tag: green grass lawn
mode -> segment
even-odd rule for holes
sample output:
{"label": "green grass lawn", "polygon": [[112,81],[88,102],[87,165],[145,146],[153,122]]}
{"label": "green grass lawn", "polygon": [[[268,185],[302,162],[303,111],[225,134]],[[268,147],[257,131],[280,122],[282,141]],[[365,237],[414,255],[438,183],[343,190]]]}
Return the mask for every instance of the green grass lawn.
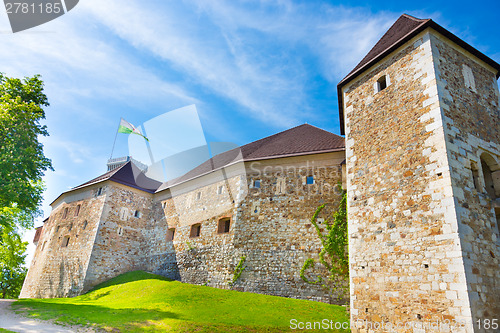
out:
{"label": "green grass lawn", "polygon": [[12,331],[6,329],[0,328],[0,333],[16,333]]}
{"label": "green grass lawn", "polygon": [[348,322],[348,315],[343,307],[315,302],[220,289],[183,283],[140,271],[123,274],[102,284],[87,294],[73,298],[49,299],[22,299],[13,304],[14,309],[26,311],[29,316],[41,319],[54,319],[58,322],[68,324],[94,325],[107,331],[120,332],[163,332],[167,331],[180,332],[275,332],[290,331],[290,320],[295,319],[299,322],[318,322],[326,319],[336,322]]}

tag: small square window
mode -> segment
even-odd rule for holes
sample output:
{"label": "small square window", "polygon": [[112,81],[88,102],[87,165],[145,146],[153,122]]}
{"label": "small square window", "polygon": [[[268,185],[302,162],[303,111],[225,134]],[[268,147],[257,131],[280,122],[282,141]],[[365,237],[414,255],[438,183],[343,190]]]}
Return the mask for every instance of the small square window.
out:
{"label": "small square window", "polygon": [[306,184],[309,185],[315,184],[314,183],[314,176],[307,176],[306,180]]}
{"label": "small square window", "polygon": [[230,218],[223,218],[219,220],[218,225],[218,233],[220,234],[229,233],[230,229]]}
{"label": "small square window", "polygon": [[390,83],[389,81],[389,77],[386,75],[384,75],[380,77],[375,84],[375,92],[377,93],[387,88],[387,85],[388,87]]}
{"label": "small square window", "polygon": [[68,247],[70,239],[70,237],[68,236],[66,236],[63,238],[62,247]]}
{"label": "small square window", "polygon": [[259,179],[255,179],[253,182],[253,188],[261,188],[261,180]]}
{"label": "small square window", "polygon": [[143,217],[142,216],[142,213],[138,210],[136,210],[134,214],[134,217],[139,218]]}
{"label": "small square window", "polygon": [[68,212],[68,208],[66,208],[68,207],[64,208],[63,215],[63,217],[61,218],[66,219]]}
{"label": "small square window", "polygon": [[191,226],[190,234],[190,238],[192,238],[199,237],[201,233],[201,224],[199,223]]}
{"label": "small square window", "polygon": [[175,228],[169,228],[167,231],[167,235],[166,237],[168,242],[173,241],[175,236]]}
{"label": "small square window", "polygon": [[74,216],[77,217],[78,216],[80,211],[81,205],[77,205]]}

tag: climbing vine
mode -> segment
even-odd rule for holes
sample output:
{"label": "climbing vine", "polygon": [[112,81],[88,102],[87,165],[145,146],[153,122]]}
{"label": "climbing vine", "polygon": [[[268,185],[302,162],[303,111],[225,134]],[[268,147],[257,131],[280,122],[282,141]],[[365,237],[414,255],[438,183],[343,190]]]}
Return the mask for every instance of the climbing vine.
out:
{"label": "climbing vine", "polygon": [[244,264],[246,260],[246,256],[241,256],[241,257],[236,267],[234,272],[232,281],[229,283],[231,286],[235,284],[240,277],[243,271],[245,270],[246,266],[244,266]]}
{"label": "climbing vine", "polygon": [[312,284],[319,284],[324,288],[332,295],[337,295],[339,299],[348,295],[349,264],[348,249],[347,207],[346,191],[339,187],[342,192],[342,197],[338,207],[324,222],[325,231],[323,231],[320,226],[318,220],[319,214],[324,210],[326,205],[324,204],[317,208],[311,219],[311,223],[315,228],[317,234],[322,244],[322,248],[319,254],[319,263],[325,267],[328,272],[326,278],[319,275],[317,275],[315,279],[311,279],[306,276],[306,272],[314,267],[316,260],[312,258],[306,260],[300,272],[300,277],[306,282]]}

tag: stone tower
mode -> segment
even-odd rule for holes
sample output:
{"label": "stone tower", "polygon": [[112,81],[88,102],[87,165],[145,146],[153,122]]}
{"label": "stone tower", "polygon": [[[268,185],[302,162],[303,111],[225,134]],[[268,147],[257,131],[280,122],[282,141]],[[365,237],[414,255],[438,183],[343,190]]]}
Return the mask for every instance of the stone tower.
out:
{"label": "stone tower", "polygon": [[[361,329],[363,319],[366,331],[387,332],[415,332],[412,325],[422,327],[418,332],[431,332],[430,325],[442,324],[442,332],[493,332],[500,319],[500,245],[499,239],[500,193],[500,98],[497,82],[500,71],[500,65],[431,20],[402,15],[360,63],[338,86],[341,125],[346,137],[346,149],[351,287],[351,323]],[[393,331],[386,325],[399,325]],[[366,332],[355,328],[352,332]],[[448,322],[455,326],[446,328]]]}

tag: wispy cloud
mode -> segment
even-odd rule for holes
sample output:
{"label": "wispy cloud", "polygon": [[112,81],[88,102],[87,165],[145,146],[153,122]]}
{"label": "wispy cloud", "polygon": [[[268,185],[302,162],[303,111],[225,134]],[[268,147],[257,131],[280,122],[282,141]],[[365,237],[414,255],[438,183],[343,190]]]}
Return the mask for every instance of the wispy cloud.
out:
{"label": "wispy cloud", "polygon": [[154,98],[158,100],[167,98],[179,100],[179,104],[198,102],[190,94],[177,84],[166,81],[127,55],[119,52],[120,49],[107,43],[104,38],[100,38],[98,28],[90,24],[85,16],[76,10],[70,21],[68,16],[48,23],[44,28],[52,31],[47,33],[33,33],[29,31],[22,33],[1,36],[0,60],[3,65],[1,70],[13,76],[30,76],[36,73],[42,74],[47,90],[50,94],[52,103],[60,103],[70,107],[64,112],[69,113],[75,112],[79,114],[86,112],[89,119],[103,122],[103,118],[99,111],[90,109],[78,109],[78,100],[87,99],[102,99],[124,101],[129,100],[148,100]]}
{"label": "wispy cloud", "polygon": [[[240,112],[249,113],[255,118],[283,126],[289,126],[298,122],[306,114],[314,112],[308,105],[308,81],[313,74],[311,68],[320,64],[325,79],[334,82],[348,72],[390,24],[395,15],[383,13],[375,15],[369,11],[324,5],[319,15],[317,5],[298,4],[288,1],[254,3],[221,1],[185,1],[186,6],[165,6],[154,1],[147,7],[140,1],[130,1],[126,3],[115,0],[103,2],[94,0],[85,2],[84,10],[92,14],[98,21],[135,48],[151,53],[160,58],[204,88],[237,103]],[[297,52],[297,48],[308,48],[310,53]]]}

